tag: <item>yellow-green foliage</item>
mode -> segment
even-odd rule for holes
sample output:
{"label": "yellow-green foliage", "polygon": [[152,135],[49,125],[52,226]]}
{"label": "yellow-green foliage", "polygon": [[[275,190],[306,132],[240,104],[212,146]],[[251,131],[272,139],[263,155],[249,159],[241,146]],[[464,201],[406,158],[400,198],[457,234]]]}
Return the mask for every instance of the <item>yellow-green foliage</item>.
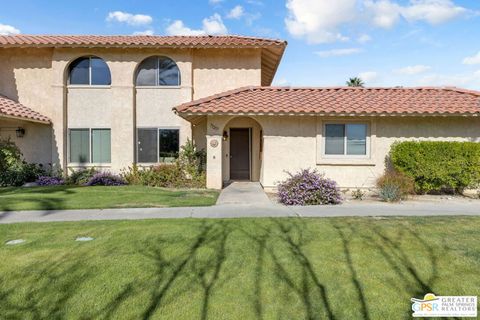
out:
{"label": "yellow-green foliage", "polygon": [[395,169],[411,177],[415,180],[415,188],[417,192],[422,193],[434,191],[450,190],[461,193],[464,189],[477,187],[480,183],[480,144],[472,142],[456,142],[409,141],[393,144],[390,154],[390,159],[392,164]]}

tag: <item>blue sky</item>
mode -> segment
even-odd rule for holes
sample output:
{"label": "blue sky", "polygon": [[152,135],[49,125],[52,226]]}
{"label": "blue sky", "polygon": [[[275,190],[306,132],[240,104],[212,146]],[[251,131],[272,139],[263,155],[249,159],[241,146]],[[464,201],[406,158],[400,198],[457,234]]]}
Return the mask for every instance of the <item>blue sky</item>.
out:
{"label": "blue sky", "polygon": [[343,85],[348,77],[361,76],[369,86],[419,86],[442,85],[465,87],[480,90],[480,0],[174,0],[147,0],[127,1],[115,0],[49,1],[17,0],[3,2],[0,14],[0,34],[128,34],[141,33],[162,35],[171,34],[235,34],[279,38],[287,40],[289,45],[274,82],[277,85],[306,86],[330,86]]}

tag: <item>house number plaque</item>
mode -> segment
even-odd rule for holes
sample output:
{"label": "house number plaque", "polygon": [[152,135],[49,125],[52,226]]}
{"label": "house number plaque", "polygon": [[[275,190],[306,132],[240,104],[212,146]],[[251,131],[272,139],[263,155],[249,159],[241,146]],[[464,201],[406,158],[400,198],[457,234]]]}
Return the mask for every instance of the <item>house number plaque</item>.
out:
{"label": "house number plaque", "polygon": [[219,143],[217,139],[214,139],[210,141],[210,145],[212,148],[216,148],[217,147]]}

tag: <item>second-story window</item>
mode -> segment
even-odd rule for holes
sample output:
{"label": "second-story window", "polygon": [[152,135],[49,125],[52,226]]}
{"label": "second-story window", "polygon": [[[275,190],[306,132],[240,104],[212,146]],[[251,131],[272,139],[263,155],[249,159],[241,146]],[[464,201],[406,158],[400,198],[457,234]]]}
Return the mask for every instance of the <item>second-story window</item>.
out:
{"label": "second-story window", "polygon": [[137,74],[136,79],[136,86],[180,86],[180,72],[178,67],[176,63],[171,59],[166,57],[160,56],[154,56],[146,59],[139,65]]}
{"label": "second-story window", "polygon": [[103,59],[96,57],[85,57],[79,58],[72,62],[69,69],[69,85],[111,85],[111,76],[110,71],[108,66]]}

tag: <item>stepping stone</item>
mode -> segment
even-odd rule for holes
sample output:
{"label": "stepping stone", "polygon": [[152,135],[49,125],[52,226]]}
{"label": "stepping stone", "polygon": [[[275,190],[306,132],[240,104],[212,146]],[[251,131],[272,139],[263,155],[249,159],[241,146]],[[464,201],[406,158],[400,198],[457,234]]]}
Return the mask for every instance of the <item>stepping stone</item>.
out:
{"label": "stepping stone", "polygon": [[78,237],[74,240],[77,241],[82,242],[91,241],[95,239],[91,237]]}
{"label": "stepping stone", "polygon": [[10,240],[5,243],[7,245],[13,245],[20,244],[26,242],[26,240],[22,239],[16,239],[14,240]]}

